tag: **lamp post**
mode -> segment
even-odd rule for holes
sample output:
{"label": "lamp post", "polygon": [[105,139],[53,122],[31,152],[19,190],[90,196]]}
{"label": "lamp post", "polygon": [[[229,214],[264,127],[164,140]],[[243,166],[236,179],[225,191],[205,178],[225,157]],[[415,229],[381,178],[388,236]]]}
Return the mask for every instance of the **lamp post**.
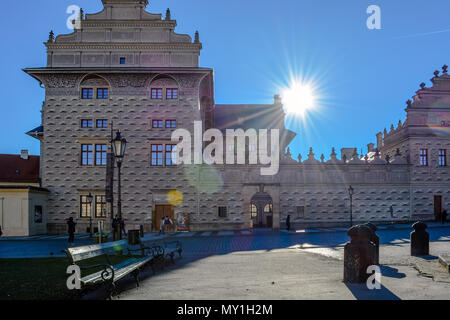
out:
{"label": "lamp post", "polygon": [[90,226],[89,230],[90,234],[90,238],[92,238],[92,220],[93,208],[92,204],[93,200],[93,196],[90,192],[89,195],[88,194],[87,199],[90,205],[90,211],[89,220]]}
{"label": "lamp post", "polygon": [[[118,192],[117,213],[120,221],[120,223],[122,219],[121,206],[121,168],[123,160],[125,153],[127,141],[124,137],[123,139],[119,130],[116,133],[116,137],[112,140],[112,144],[115,157],[117,163],[118,171]],[[119,240],[123,239],[122,238],[122,233],[121,226],[119,226]]]}
{"label": "lamp post", "polygon": [[353,214],[352,210],[353,205],[352,200],[354,192],[354,190],[352,186],[350,185],[348,189],[348,191],[350,199],[350,227],[354,226],[353,225]]}

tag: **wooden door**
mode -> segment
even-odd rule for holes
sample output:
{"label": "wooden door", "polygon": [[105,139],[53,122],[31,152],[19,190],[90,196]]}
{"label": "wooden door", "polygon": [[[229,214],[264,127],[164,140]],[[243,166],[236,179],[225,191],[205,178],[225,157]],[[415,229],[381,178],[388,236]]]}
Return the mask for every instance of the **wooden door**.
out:
{"label": "wooden door", "polygon": [[160,230],[160,226],[161,222],[162,219],[167,216],[174,222],[174,210],[173,206],[169,205],[158,205],[156,206],[155,220],[155,226],[156,230]]}
{"label": "wooden door", "polygon": [[435,195],[434,198],[434,212],[436,221],[440,221],[441,220],[442,210],[442,196],[438,195]]}

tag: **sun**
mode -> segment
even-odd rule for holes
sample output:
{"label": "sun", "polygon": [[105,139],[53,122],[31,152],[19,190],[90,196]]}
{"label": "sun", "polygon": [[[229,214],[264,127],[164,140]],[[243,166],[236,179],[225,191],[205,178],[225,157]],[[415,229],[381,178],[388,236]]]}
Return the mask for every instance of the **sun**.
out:
{"label": "sun", "polygon": [[313,88],[310,85],[299,82],[293,82],[289,87],[284,89],[281,94],[283,103],[285,109],[288,114],[304,115],[307,111],[315,108],[316,104],[316,99]]}

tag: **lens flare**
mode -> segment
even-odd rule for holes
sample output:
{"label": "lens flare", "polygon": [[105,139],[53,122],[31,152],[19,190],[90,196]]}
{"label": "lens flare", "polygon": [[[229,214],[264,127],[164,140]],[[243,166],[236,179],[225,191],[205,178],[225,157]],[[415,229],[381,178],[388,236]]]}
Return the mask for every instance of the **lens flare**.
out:
{"label": "lens flare", "polygon": [[293,114],[304,115],[309,110],[314,109],[316,103],[316,99],[315,94],[313,88],[309,85],[304,83],[298,82],[292,82],[291,86],[284,89],[281,94],[283,103],[285,109],[288,114]]}
{"label": "lens flare", "polygon": [[176,206],[180,205],[183,201],[183,193],[177,190],[172,190],[168,192],[168,201],[171,205]]}

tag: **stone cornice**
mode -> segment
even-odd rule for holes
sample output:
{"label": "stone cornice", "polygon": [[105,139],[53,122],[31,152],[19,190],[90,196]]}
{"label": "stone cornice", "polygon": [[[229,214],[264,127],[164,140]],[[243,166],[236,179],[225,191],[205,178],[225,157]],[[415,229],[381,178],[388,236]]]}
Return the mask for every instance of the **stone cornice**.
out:
{"label": "stone cornice", "polygon": [[76,51],[91,49],[96,50],[108,50],[115,49],[132,50],[157,51],[199,51],[203,48],[201,43],[144,43],[114,43],[109,43],[44,43],[49,51],[63,49],[75,50]]}
{"label": "stone cornice", "polygon": [[115,28],[119,27],[124,28],[130,27],[131,28],[141,27],[146,28],[146,27],[153,28],[170,28],[174,30],[178,23],[174,20],[166,21],[168,20],[154,21],[135,20],[129,21],[120,20],[116,21],[112,20],[102,21],[96,21],[82,20],[82,27],[95,28]]}

